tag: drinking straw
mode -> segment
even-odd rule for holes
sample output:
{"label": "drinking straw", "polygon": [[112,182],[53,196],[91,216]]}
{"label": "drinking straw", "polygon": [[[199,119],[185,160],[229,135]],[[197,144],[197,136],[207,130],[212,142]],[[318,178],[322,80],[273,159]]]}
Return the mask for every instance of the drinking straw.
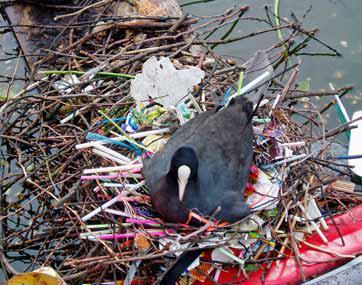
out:
{"label": "drinking straw", "polygon": [[223,102],[224,105],[227,104],[228,101],[231,95],[232,89],[233,91],[232,87],[229,87],[226,92],[224,97]]}
{"label": "drinking straw", "polygon": [[280,98],[281,98],[281,94],[280,93],[278,94],[277,95],[274,101],[270,111],[269,114],[269,116],[271,116],[273,111],[276,107],[279,102]]}
{"label": "drinking straw", "polygon": [[[162,129],[146,131],[142,132],[134,133],[128,135],[129,137],[134,138],[139,138],[146,137],[152,135],[156,135],[166,133],[172,132],[170,128],[162,128]],[[117,140],[127,140],[127,138],[128,137],[117,134]]]}
{"label": "drinking straw", "polygon": [[70,121],[74,118],[78,116],[80,114],[80,110],[77,110],[73,112],[69,115],[60,121],[60,124],[65,124]]}
{"label": "drinking straw", "polygon": [[[102,135],[102,139],[97,140],[96,142],[92,142],[84,143],[76,145],[76,149],[82,149],[92,147],[95,145],[113,144],[117,144],[117,142],[121,142],[122,141],[127,140],[127,137],[119,135],[116,137],[110,138],[103,136]],[[140,138],[148,136],[153,135],[168,133],[172,130],[169,128],[163,128],[163,129],[147,131],[132,134],[128,135],[133,138]],[[99,136],[101,135],[97,135],[97,137]]]}
{"label": "drinking straw", "polygon": [[123,211],[111,209],[105,209],[105,213],[106,211],[107,213],[123,217],[132,217],[131,215]]}
{"label": "drinking straw", "polygon": [[290,162],[304,158],[308,155],[306,154],[299,154],[301,155],[296,155],[291,157],[274,163],[268,165],[264,165],[260,167],[266,168],[273,167],[273,166],[282,165],[282,164]]}
{"label": "drinking straw", "polygon": [[126,223],[140,224],[153,225],[160,225],[160,224],[152,220],[142,219],[127,218],[126,221]]}
{"label": "drinking straw", "polygon": [[362,154],[358,155],[344,155],[332,157],[328,157],[327,159],[338,159],[342,160],[349,159],[347,160],[354,159],[360,159],[362,158]]}
{"label": "drinking straw", "polygon": [[240,264],[243,265],[245,264],[245,261],[237,257],[229,251],[227,250],[223,247],[219,248],[219,249],[221,252],[229,257]]}
{"label": "drinking straw", "polygon": [[264,81],[269,79],[273,74],[272,71],[269,70],[263,73],[258,77],[245,86],[240,90],[240,94],[238,96],[238,92],[234,94],[231,96],[230,97],[225,107],[227,107],[230,102],[232,98],[242,95],[254,89],[255,88]]}
{"label": "drinking straw", "polygon": [[86,225],[86,226],[81,225],[81,228],[97,229],[98,228],[111,228],[111,225],[109,224],[94,224],[90,225]]}
{"label": "drinking straw", "polygon": [[95,145],[94,148],[98,149],[98,150],[108,154],[112,156],[117,158],[117,159],[121,160],[125,163],[129,163],[132,161],[129,158],[113,150],[102,145]]}
{"label": "drinking straw", "polygon": [[83,180],[109,180],[116,179],[120,177],[133,178],[139,178],[137,179],[143,178],[142,174],[128,173],[117,173],[119,174],[109,175],[95,175],[81,176],[80,179]]}
{"label": "drinking straw", "polygon": [[99,150],[95,149],[93,149],[92,152],[103,158],[105,158],[117,163],[121,165],[123,165],[127,164],[126,162],[115,157],[109,154]]}
{"label": "drinking straw", "polygon": [[[58,70],[47,70],[43,71],[38,71],[41,73],[39,74],[52,75],[77,75],[81,76],[85,74],[86,74],[86,72],[75,70],[68,70],[64,71]],[[121,78],[134,79],[135,77],[134,75],[130,75],[121,73],[105,72],[97,72],[96,75],[113,77],[117,78]]]}
{"label": "drinking straw", "polygon": [[297,142],[285,143],[279,144],[279,147],[293,147],[304,146],[306,144],[305,141],[301,141]]}
{"label": "drinking straw", "polygon": [[[348,114],[338,94],[334,95],[337,104],[335,105],[337,112],[337,113],[342,124],[346,124],[345,123],[350,121],[349,115]],[[347,130],[346,133],[347,139],[349,142],[350,136],[350,130]],[[329,86],[332,91],[334,91],[336,90],[331,82],[330,84],[329,82]]]}
{"label": "drinking straw", "polygon": [[103,230],[90,232],[80,233],[80,238],[88,238],[90,236],[99,235],[108,234],[112,234],[113,230],[114,229],[106,229],[108,230]]}
{"label": "drinking straw", "polygon": [[[116,122],[122,122],[126,120],[128,118],[124,117],[120,117],[118,118],[114,118],[113,121]],[[105,120],[98,121],[94,124],[105,124],[110,122],[109,120],[105,119]]]}
{"label": "drinking straw", "polygon": [[244,73],[245,72],[241,71],[239,77],[239,79],[237,87],[237,96],[240,96],[241,94],[242,87],[243,85],[244,77]]}
{"label": "drinking straw", "polygon": [[[89,132],[86,138],[89,140],[104,141],[110,144],[114,144],[128,149],[132,151],[134,151],[138,149],[138,148],[130,143],[121,142],[112,138],[109,138],[105,136]],[[92,145],[90,145],[94,147],[98,143]],[[77,146],[76,146],[77,150],[78,149]]]}
{"label": "drinking straw", "polygon": [[143,164],[131,164],[127,165],[118,166],[110,167],[104,167],[89,169],[85,169],[83,173],[86,174],[96,173],[105,172],[125,171],[131,171],[135,172],[140,170],[143,166]]}
{"label": "drinking straw", "polygon": [[[111,234],[101,235],[97,236],[98,239],[107,240],[119,239],[130,238],[135,238],[137,234],[138,233],[124,233],[122,234]],[[146,232],[150,235],[154,237],[161,236],[166,236],[166,233],[162,231],[158,232]]]}
{"label": "drinking straw", "polygon": [[112,199],[108,201],[99,207],[82,218],[83,223],[84,222],[90,219],[96,215],[103,211],[114,204],[119,201],[124,194],[120,194],[118,195]]}
{"label": "drinking straw", "polygon": [[105,187],[109,187],[124,188],[131,190],[135,190],[145,185],[145,183],[143,180],[142,182],[135,184],[130,184],[114,183],[103,183],[104,188]]}
{"label": "drinking straw", "polygon": [[323,241],[324,243],[328,244],[328,240],[324,234],[322,232],[319,227],[311,218],[308,213],[305,209],[300,203],[299,205],[299,207],[305,215],[306,219],[310,221],[307,222],[310,223],[312,226],[316,231]]}

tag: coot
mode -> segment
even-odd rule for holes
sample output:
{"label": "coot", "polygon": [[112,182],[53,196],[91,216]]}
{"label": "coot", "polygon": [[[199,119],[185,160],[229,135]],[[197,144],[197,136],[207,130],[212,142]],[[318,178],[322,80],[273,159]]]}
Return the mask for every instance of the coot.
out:
{"label": "coot", "polygon": [[162,151],[158,152],[152,157],[144,160],[143,174],[150,191],[152,203],[155,209],[169,222],[183,223],[188,220],[190,209],[206,216],[211,215],[219,206],[220,208],[215,217],[220,220],[231,222],[238,221],[249,214],[249,209],[244,200],[244,189],[247,183],[253,154],[252,143],[253,137],[251,119],[253,108],[253,104],[242,96],[232,99],[227,108],[211,110],[203,113],[192,119],[176,131],[167,143]]}

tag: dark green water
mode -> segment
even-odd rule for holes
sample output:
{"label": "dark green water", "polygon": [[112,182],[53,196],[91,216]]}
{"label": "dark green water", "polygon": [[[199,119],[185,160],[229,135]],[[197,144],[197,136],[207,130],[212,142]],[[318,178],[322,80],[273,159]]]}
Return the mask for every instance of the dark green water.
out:
{"label": "dark green water", "polygon": [[[319,28],[318,38],[337,49],[344,56],[340,58],[334,57],[303,57],[303,64],[299,78],[300,81],[311,77],[311,89],[328,89],[328,83],[332,82],[336,88],[346,85],[353,85],[357,87],[351,95],[344,98],[344,102],[350,114],[362,108],[362,29],[362,0],[280,0],[280,17],[291,19],[291,11],[300,19],[310,9],[309,13],[302,23],[306,28]],[[204,16],[224,13],[229,7],[247,5],[251,8],[244,16],[265,17],[265,5],[273,11],[274,0],[215,0],[211,2],[196,4],[183,7],[187,13]],[[247,60],[259,49],[265,49],[278,41],[276,33],[271,33],[259,37],[217,47],[216,49],[219,54]],[[18,59],[3,60],[13,57],[16,53],[16,44],[10,33],[0,34],[0,58],[2,65],[0,75],[12,76]],[[239,36],[257,30],[268,28],[266,24],[253,21],[241,21],[230,37]],[[21,81],[16,81],[9,91],[6,83],[1,83],[0,77],[0,99],[8,94],[16,94],[22,87]],[[315,42],[310,45],[310,51],[317,52],[326,52],[325,48]],[[18,77],[23,77],[22,67],[20,63]],[[195,0],[179,0],[181,4],[187,3]],[[224,32],[220,31],[215,37],[221,36]]]}
{"label": "dark green water", "polygon": [[[343,100],[350,115],[355,111],[362,109],[362,0],[280,0],[280,17],[291,19],[291,11],[300,19],[311,8],[309,13],[303,22],[303,26],[309,28],[319,28],[318,38],[322,40],[342,53],[343,57],[318,57],[304,56],[301,71],[299,77],[299,82],[310,77],[312,89],[329,89],[328,85],[330,81],[336,88],[346,85],[353,85],[357,87],[351,95],[347,95]],[[250,16],[265,17],[265,5],[273,11],[274,0],[216,0],[205,4],[197,4],[185,7],[184,10],[190,14],[201,15],[221,14],[234,5],[240,6],[245,5],[250,6],[250,10],[244,16]],[[218,53],[247,60],[259,49],[266,49],[278,40],[275,32],[266,36],[260,36],[254,39],[221,46],[217,48]],[[266,24],[250,21],[244,21],[239,24],[230,37],[239,36],[253,31],[267,28]],[[318,52],[326,52],[327,50],[315,42],[310,45],[309,51]],[[333,115],[334,109],[325,117],[335,125],[334,119],[339,117]],[[179,3],[187,3],[192,0],[183,0]]]}

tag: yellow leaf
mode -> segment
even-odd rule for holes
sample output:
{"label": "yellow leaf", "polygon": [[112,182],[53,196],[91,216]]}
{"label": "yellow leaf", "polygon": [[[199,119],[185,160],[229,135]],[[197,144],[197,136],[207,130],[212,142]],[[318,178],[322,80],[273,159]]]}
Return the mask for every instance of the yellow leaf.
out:
{"label": "yellow leaf", "polygon": [[44,267],[29,273],[20,274],[12,278],[8,281],[8,285],[66,285],[66,284],[62,279],[56,272],[56,271],[49,267]]}

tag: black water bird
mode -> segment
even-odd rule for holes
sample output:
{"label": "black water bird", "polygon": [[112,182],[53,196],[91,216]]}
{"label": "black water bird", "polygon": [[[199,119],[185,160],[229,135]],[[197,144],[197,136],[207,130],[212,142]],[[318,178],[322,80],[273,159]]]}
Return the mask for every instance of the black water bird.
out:
{"label": "black water bird", "polygon": [[150,191],[153,206],[167,221],[185,223],[188,219],[190,209],[207,216],[212,215],[219,206],[220,210],[215,217],[220,220],[231,222],[237,221],[248,215],[250,211],[244,200],[244,189],[247,183],[253,154],[252,143],[253,137],[251,120],[253,105],[246,98],[238,97],[231,101],[227,108],[212,110],[202,113],[178,129],[169,140],[162,151],[156,153],[153,157],[144,160],[143,174]]}

